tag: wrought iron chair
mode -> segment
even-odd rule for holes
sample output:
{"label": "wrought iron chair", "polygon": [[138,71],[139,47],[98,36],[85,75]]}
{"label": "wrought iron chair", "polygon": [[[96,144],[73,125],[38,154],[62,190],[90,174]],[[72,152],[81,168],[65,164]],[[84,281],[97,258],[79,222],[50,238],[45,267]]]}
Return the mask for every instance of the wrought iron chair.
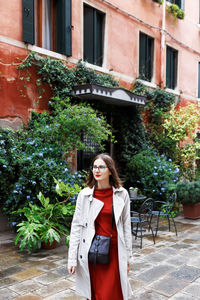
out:
{"label": "wrought iron chair", "polygon": [[[154,201],[150,219],[150,224],[152,223],[152,219],[155,215],[156,219],[156,222],[155,237],[157,236],[157,233],[159,229],[159,225],[160,217],[166,217],[168,221],[168,227],[170,232],[171,230],[171,226],[170,219],[172,220],[176,234],[177,237],[177,230],[175,222],[172,211],[174,206],[176,202],[176,193],[173,193],[166,202],[162,201]],[[151,228],[150,226],[149,229]]]}
{"label": "wrought iron chair", "polygon": [[[140,244],[140,248],[142,248],[142,244],[143,234],[149,227],[149,231],[150,229],[152,234],[154,245],[155,243],[155,239],[153,230],[151,226],[150,219],[151,221],[151,214],[153,206],[153,199],[149,198],[142,202],[142,203],[136,200],[132,201],[131,204],[131,225],[132,233],[135,237],[136,240],[139,237],[141,240]],[[145,227],[146,225],[146,229]]]}

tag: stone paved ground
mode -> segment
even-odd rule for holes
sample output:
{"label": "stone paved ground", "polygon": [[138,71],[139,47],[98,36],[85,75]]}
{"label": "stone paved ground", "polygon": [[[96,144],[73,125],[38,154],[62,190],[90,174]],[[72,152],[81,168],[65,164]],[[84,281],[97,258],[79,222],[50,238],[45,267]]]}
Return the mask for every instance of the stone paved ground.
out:
{"label": "stone paved ground", "polygon": [[[145,235],[143,249],[139,248],[140,240],[133,240],[133,262],[130,269],[130,280],[134,293],[133,300],[200,300],[200,220],[187,220],[180,216],[176,218],[178,230],[178,238],[173,231],[168,233],[167,224],[163,221],[154,246],[151,236],[147,233]],[[0,233],[0,300],[38,300],[42,299],[51,300],[82,300],[83,298],[76,296],[74,292],[75,278],[67,273],[67,248],[62,244],[54,250],[42,250],[30,255],[26,252],[20,253],[13,243],[14,234],[10,232]]]}

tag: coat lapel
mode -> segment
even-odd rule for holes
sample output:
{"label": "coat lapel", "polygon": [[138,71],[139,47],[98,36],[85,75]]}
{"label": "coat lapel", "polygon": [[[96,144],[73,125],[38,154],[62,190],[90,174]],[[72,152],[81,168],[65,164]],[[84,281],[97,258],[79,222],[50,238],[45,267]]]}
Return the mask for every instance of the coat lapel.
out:
{"label": "coat lapel", "polygon": [[91,223],[93,223],[97,217],[99,213],[104,205],[105,204],[101,201],[95,198],[93,198],[90,205],[91,205],[90,208],[89,212],[90,216]]}
{"label": "coat lapel", "polygon": [[120,189],[114,189],[113,187],[113,203],[115,219],[116,224],[117,224],[121,215],[125,204],[124,200],[121,196],[121,194]]}

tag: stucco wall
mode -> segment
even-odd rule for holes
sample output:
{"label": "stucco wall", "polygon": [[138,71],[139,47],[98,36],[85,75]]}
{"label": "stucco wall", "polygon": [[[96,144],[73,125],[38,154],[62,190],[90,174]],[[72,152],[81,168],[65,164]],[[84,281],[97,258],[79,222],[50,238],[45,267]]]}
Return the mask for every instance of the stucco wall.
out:
{"label": "stucco wall", "polygon": [[[163,6],[160,6],[151,0],[128,0],[124,1],[118,0],[74,0],[72,3],[72,58],[62,57],[67,63],[72,65],[83,58],[83,4],[86,3],[102,11],[106,14],[104,46],[104,61],[102,67],[89,66],[99,71],[113,74],[120,82],[125,87],[130,87],[138,76],[139,68],[139,32],[141,31],[151,36],[155,39],[154,48],[154,72],[152,81],[149,85],[153,87],[160,85],[162,80],[161,69],[166,67],[165,50],[164,48],[164,57],[161,56],[161,33],[163,10]],[[19,80],[20,74],[13,62],[18,63],[20,58],[24,58],[29,54],[27,48],[54,56],[53,52],[49,52],[34,46],[26,45],[22,42],[22,1],[16,0],[8,1],[0,0],[0,88],[1,92],[0,97],[0,115],[4,118],[6,117],[19,118],[25,123],[29,116],[31,109],[36,109],[41,110],[46,108],[48,99],[51,94],[48,90],[43,102],[38,104],[36,100],[38,96],[34,86],[36,75],[32,70],[33,80],[24,87],[24,82]],[[200,60],[200,30],[198,25],[199,21],[199,0],[190,0],[185,0],[185,19],[175,21],[171,15],[166,12],[165,39],[165,44],[170,46],[178,50],[178,84],[175,93],[183,99],[197,100],[198,84],[198,63]],[[6,44],[5,38],[9,38]],[[55,57],[61,57],[55,53]]]}

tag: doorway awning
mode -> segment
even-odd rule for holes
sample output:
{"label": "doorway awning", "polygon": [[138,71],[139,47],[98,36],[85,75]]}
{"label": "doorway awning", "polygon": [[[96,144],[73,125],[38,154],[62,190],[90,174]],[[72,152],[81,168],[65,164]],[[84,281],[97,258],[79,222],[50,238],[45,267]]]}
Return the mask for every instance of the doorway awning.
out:
{"label": "doorway awning", "polygon": [[93,100],[99,100],[107,104],[110,104],[124,106],[129,106],[138,104],[141,105],[145,105],[146,99],[146,97],[144,96],[137,95],[131,92],[130,91],[120,87],[112,88],[98,85],[90,84],[86,84],[84,85],[80,85],[76,87],[73,88],[74,96],[75,96],[82,99]]}

